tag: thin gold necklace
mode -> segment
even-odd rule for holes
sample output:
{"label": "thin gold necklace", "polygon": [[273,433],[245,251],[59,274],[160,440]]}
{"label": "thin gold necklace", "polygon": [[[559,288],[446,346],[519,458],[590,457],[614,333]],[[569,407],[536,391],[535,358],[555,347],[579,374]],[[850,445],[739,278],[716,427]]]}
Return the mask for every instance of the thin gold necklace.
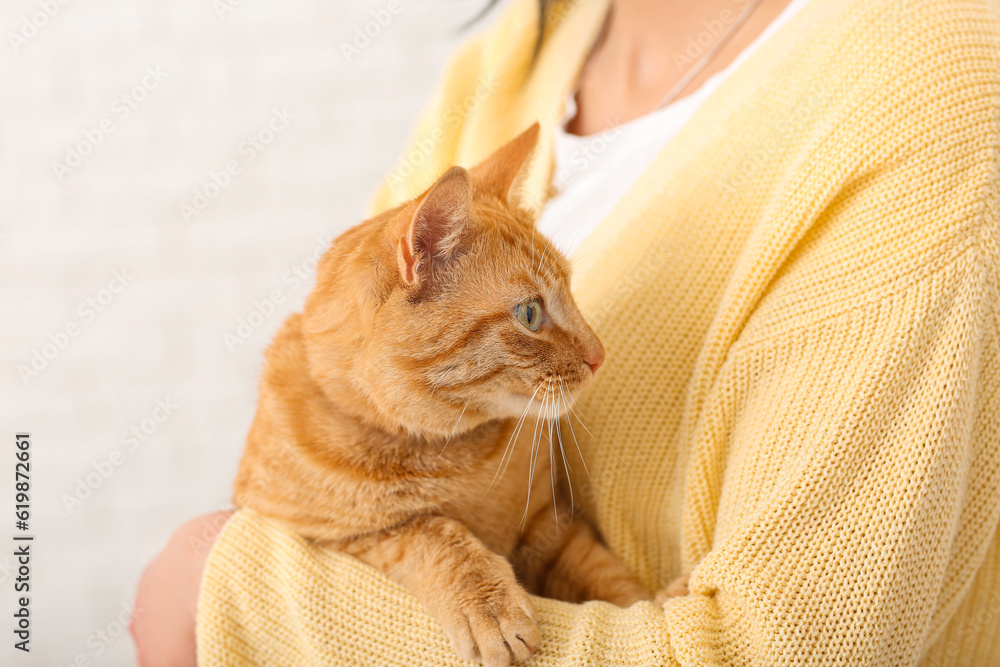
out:
{"label": "thin gold necklace", "polygon": [[[700,73],[731,38],[746,22],[755,9],[761,4],[762,0],[752,0],[722,36],[720,40],[698,61],[651,111],[655,111],[663,108],[674,102],[687,85]],[[609,13],[593,46],[587,59],[589,61],[595,51],[600,48],[606,38],[611,18]],[[571,95],[575,98],[579,92],[579,88]],[[613,3],[610,10],[613,11]]]}
{"label": "thin gold necklace", "polygon": [[761,4],[762,0],[753,0],[728,29],[717,43],[710,49],[666,95],[657,105],[654,110],[662,109],[675,101],[680,94],[686,87],[708,64],[747,20],[756,8]]}

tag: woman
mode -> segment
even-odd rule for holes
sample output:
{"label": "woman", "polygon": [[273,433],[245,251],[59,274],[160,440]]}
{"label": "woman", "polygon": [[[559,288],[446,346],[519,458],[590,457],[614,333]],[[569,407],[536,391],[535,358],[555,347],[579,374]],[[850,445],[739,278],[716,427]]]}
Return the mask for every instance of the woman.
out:
{"label": "woman", "polygon": [[[546,4],[543,38],[536,40],[537,0],[516,0],[492,30],[460,50],[414,136],[413,151],[434,146],[391,176],[375,200],[375,211],[411,198],[451,164],[471,165],[538,118],[544,147],[524,183],[543,211],[539,226],[574,256],[578,302],[607,346],[608,360],[580,407],[597,443],[584,450],[593,480],[585,504],[609,543],[652,589],[690,572],[690,595],[621,609],[535,599],[543,644],[534,664],[1000,664],[1000,62],[1000,9],[995,0],[743,0],[614,0],[570,0]],[[143,577],[133,628],[143,665],[194,664],[194,610],[198,608],[198,656],[203,663],[359,664],[459,664],[439,629],[409,596],[374,572],[343,556],[316,551],[241,512],[229,521],[206,565],[209,549],[229,515],[203,517],[182,528]]]}

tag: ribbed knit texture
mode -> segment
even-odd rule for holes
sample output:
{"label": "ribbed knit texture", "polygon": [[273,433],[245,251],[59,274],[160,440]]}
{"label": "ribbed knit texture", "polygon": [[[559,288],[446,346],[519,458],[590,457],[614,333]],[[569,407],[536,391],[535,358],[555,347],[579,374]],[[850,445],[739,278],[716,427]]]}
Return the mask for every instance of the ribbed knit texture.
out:
{"label": "ribbed knit texture", "polygon": [[[691,595],[669,601],[663,612],[646,602],[623,611],[602,602],[578,605],[535,599],[544,641],[533,665],[1000,665],[1000,177],[1000,13],[994,0],[814,0],[722,85],[576,254],[574,292],[607,348],[607,362],[579,406],[593,437],[580,437],[591,479],[576,465],[576,489],[610,545],[652,589],[691,571]],[[406,591],[352,558],[317,549],[245,510],[228,524],[209,559],[202,585],[198,629],[202,665],[460,665],[437,624]],[[434,150],[379,192],[376,210],[416,195],[450,164],[472,165],[538,118],[545,147],[607,7],[597,0],[557,6],[542,53],[532,69],[536,0],[516,0],[494,28],[457,53],[405,156]],[[533,203],[542,204],[551,173],[551,152],[542,150],[525,185]]]}

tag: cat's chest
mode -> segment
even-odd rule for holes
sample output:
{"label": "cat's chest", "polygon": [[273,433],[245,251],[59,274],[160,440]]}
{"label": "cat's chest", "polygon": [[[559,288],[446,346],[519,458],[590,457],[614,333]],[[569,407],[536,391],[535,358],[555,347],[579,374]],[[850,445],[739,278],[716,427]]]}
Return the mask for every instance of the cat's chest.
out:
{"label": "cat's chest", "polygon": [[505,556],[512,554],[521,537],[523,524],[536,513],[551,506],[553,498],[548,444],[535,443],[533,448],[531,438],[522,438],[445,482],[447,496],[446,513],[464,524],[491,549]]}

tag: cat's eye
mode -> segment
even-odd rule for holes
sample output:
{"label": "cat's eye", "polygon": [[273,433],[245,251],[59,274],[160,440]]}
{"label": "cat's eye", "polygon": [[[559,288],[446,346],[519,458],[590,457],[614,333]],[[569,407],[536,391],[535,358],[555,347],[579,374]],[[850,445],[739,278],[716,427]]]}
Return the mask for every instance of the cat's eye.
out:
{"label": "cat's eye", "polygon": [[515,307],[514,313],[519,322],[526,328],[533,332],[537,331],[541,325],[542,317],[542,310],[540,301],[536,298],[522,303]]}

